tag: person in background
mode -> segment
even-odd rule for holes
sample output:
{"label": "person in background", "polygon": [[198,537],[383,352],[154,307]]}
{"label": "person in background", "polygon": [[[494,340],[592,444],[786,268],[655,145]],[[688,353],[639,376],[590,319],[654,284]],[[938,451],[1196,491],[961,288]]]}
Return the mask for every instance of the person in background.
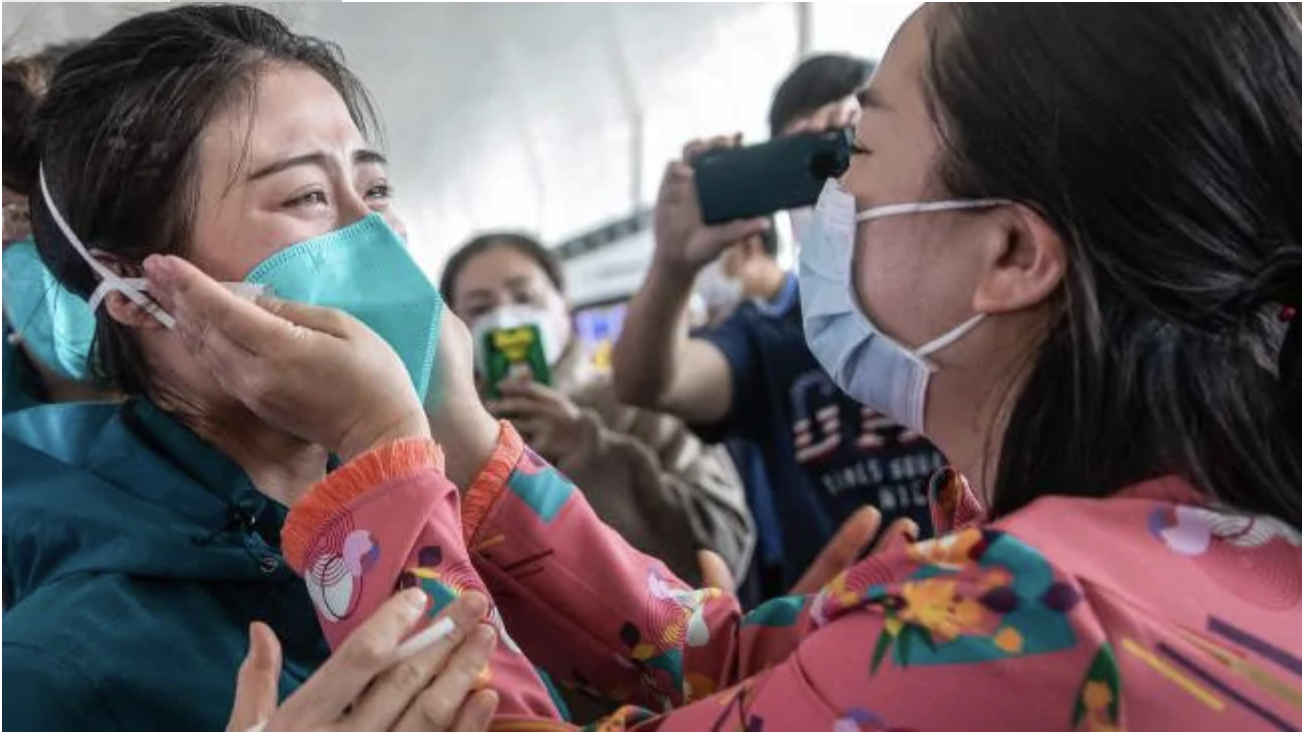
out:
{"label": "person in background", "polygon": [[97,386],[91,372],[90,355],[95,329],[95,321],[85,300],[63,288],[41,260],[31,236],[30,209],[27,196],[16,189],[21,176],[17,165],[26,158],[32,141],[26,133],[37,104],[61,59],[84,44],[84,40],[51,45],[32,55],[12,59],[3,63],[3,215],[3,303],[4,307],[3,392],[0,407],[5,414],[43,403],[110,400],[116,397],[114,392]]}
{"label": "person in background", "polygon": [[[373,413],[408,415],[415,433],[376,447],[306,492],[286,524],[298,541],[286,556],[298,568],[310,567],[315,543],[338,544],[341,519],[377,530],[379,585],[403,577],[405,549],[439,546],[445,553],[411,572],[484,584],[524,653],[563,681],[592,680],[623,706],[594,730],[911,731],[1300,731],[1302,658],[1301,441],[1301,25],[1286,4],[1009,5],[926,4],[899,29],[872,83],[850,172],[825,186],[799,266],[811,349],[842,386],[905,424],[920,423],[957,464],[933,486],[937,539],[875,552],[812,596],[776,599],[747,614],[720,589],[691,589],[600,524],[579,491],[468,398],[444,425],[422,426],[423,404],[401,385],[402,368],[365,329],[319,330],[292,309],[271,314],[233,296],[180,257],[154,257],[145,263],[153,294],[174,314],[191,355],[211,371],[238,370],[245,378],[227,383],[240,402],[321,444]],[[461,492],[442,473],[435,440],[480,458],[483,468]],[[662,189],[691,220],[693,168],[678,161]],[[438,375],[446,399],[475,395],[472,371],[465,367]],[[568,728],[499,710],[493,729]],[[739,239],[739,227],[708,227],[692,223],[699,236],[724,244]],[[470,339],[450,328],[440,348],[467,361]],[[917,348],[960,326],[960,334],[925,362]],[[505,680],[494,667],[490,679],[502,701],[526,681]],[[376,610],[385,597],[373,594],[358,613]],[[321,617],[330,638],[345,624]]]}
{"label": "person in background", "polygon": [[[759,528],[759,549],[753,584],[763,598],[785,593],[845,519],[863,504],[877,508],[897,533],[929,526],[925,490],[928,479],[942,464],[942,456],[916,429],[906,428],[847,397],[828,377],[806,346],[797,277],[781,268],[776,258],[776,237],[767,227],[755,226],[724,246],[683,255],[693,232],[668,219],[664,196],[655,215],[655,254],[646,281],[631,302],[624,329],[614,350],[614,383],[619,397],[630,403],[666,411],[684,419],[706,442],[730,441],[748,481],[751,505]],[[769,117],[773,135],[845,127],[856,122],[860,97],[874,68],[871,62],[847,56],[823,55],[804,60],[778,88]],[[744,299],[731,316],[717,326],[690,334],[683,327],[683,313],[696,279],[716,271],[736,284]],[[792,212],[790,221],[810,221],[810,212]]]}
{"label": "person in background", "polygon": [[452,254],[441,276],[441,293],[452,309],[478,335],[491,325],[515,317],[540,327],[553,384],[511,380],[498,385],[502,395],[488,403],[493,414],[512,420],[538,453],[583,487],[598,515],[636,548],[664,561],[675,573],[701,581],[697,551],[707,548],[722,556],[736,579],[746,573],[755,540],[753,524],[738,475],[724,451],[701,443],[673,416],[623,405],[615,398],[609,377],[596,371],[582,342],[574,337],[562,265],[555,255],[532,237],[507,232],[480,235]]}

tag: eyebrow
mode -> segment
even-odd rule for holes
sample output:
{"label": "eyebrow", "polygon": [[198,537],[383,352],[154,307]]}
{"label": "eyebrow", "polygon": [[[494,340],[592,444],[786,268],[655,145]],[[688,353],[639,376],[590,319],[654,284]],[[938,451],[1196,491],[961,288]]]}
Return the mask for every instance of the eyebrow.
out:
{"label": "eyebrow", "polygon": [[[478,288],[466,292],[461,297],[466,300],[487,300],[494,298],[495,288]],[[506,280],[503,285],[510,290],[522,289],[531,285],[533,278],[526,276],[515,276]]]}
{"label": "eyebrow", "polygon": [[[316,151],[278,160],[251,173],[246,180],[253,181],[265,178],[298,166],[316,166],[323,169],[328,169],[329,157],[325,152]],[[387,164],[387,158],[380,152],[369,149],[362,149],[354,152],[352,158],[354,165],[367,164]]]}

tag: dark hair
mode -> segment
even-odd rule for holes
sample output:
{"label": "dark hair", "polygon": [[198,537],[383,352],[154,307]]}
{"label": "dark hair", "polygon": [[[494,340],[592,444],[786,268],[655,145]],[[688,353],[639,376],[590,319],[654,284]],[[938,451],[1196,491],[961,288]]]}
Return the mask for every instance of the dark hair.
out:
{"label": "dark hair", "polygon": [[512,249],[536,262],[558,292],[565,294],[565,278],[561,261],[556,254],[531,236],[514,232],[491,232],[477,236],[457,250],[447,261],[441,275],[440,284],[441,295],[447,304],[452,304],[457,280],[461,272],[470,261],[484,253],[501,247]]}
{"label": "dark hair", "polygon": [[[353,119],[365,133],[375,130],[375,115],[362,85],[345,66],[339,49],[332,44],[294,33],[272,14],[242,5],[188,5],[130,18],[65,57],[26,132],[31,141],[11,163],[9,152],[9,120],[6,116],[5,182],[19,191],[30,195],[34,236],[45,264],[71,290],[85,296],[95,288],[98,280],[55,225],[37,186],[38,163],[43,167],[56,206],[87,248],[98,248],[130,269],[152,253],[185,251],[189,244],[197,202],[197,141],[214,114],[242,100],[252,108],[260,71],[274,64],[295,64],[317,71],[341,94]],[[94,366],[98,377],[130,394],[146,393],[150,381],[133,334],[102,313],[98,314]],[[11,104],[7,85],[5,105]]]}
{"label": "dark hair", "polygon": [[768,116],[769,125],[772,137],[780,135],[786,126],[799,117],[857,92],[865,86],[875,68],[874,61],[841,54],[823,54],[809,57],[801,62],[782,82],[775,93]]}
{"label": "dark hair", "polygon": [[48,88],[56,67],[69,54],[85,45],[86,41],[80,40],[48,45],[33,55],[11,59],[3,62],[3,184],[6,189],[24,192],[28,178],[22,162],[32,160],[35,156],[36,139],[34,122],[39,103]]}
{"label": "dark hair", "polygon": [[1181,475],[1215,500],[1247,512],[1270,514],[1301,527],[1300,346],[1284,348],[1286,330],[1299,335],[1299,318],[1290,327],[1275,316],[1301,305],[1301,27],[1285,4],[984,5],[958,4],[928,14],[931,51],[924,82],[943,145],[940,175],[953,196],[1007,198],[1036,210],[1065,241],[1069,260],[1059,311],[1008,420],[993,492],[993,511],[1008,514],[1046,493],[1101,497],[1137,481],[1165,474]]}

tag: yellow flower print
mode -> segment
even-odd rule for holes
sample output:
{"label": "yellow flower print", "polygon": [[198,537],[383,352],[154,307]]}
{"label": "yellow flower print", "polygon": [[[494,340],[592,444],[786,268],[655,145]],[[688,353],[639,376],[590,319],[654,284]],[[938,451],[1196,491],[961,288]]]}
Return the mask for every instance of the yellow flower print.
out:
{"label": "yellow flower print", "polygon": [[978,632],[985,615],[985,610],[978,602],[972,599],[958,597],[956,593],[957,584],[956,580],[940,579],[928,579],[922,581],[903,583],[901,591],[905,605],[898,615],[904,623],[917,625],[950,642],[960,634]]}
{"label": "yellow flower print", "polygon": [[1083,686],[1082,695],[1084,706],[1091,711],[1105,708],[1110,705],[1113,699],[1113,695],[1109,687],[1105,682],[1097,681],[1090,681]]}
{"label": "yellow flower print", "polygon": [[1083,723],[1088,731],[1099,732],[1111,732],[1120,731],[1119,727],[1114,724],[1108,708],[1113,703],[1114,695],[1110,687],[1106,682],[1098,681],[1090,681],[1084,685],[1081,694],[1081,698],[1085,711],[1085,719]]}
{"label": "yellow flower print", "polygon": [[1008,654],[1015,655],[1022,651],[1024,643],[1023,636],[1015,629],[1011,627],[1004,627],[995,636],[993,641],[997,648]]}

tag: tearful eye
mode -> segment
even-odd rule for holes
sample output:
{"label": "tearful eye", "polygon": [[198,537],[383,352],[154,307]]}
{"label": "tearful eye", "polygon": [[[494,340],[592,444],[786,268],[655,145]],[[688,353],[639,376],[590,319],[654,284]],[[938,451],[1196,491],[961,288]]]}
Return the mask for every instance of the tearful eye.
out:
{"label": "tearful eye", "polygon": [[329,202],[324,191],[312,191],[296,197],[286,202],[286,206],[295,207],[326,206]]}

